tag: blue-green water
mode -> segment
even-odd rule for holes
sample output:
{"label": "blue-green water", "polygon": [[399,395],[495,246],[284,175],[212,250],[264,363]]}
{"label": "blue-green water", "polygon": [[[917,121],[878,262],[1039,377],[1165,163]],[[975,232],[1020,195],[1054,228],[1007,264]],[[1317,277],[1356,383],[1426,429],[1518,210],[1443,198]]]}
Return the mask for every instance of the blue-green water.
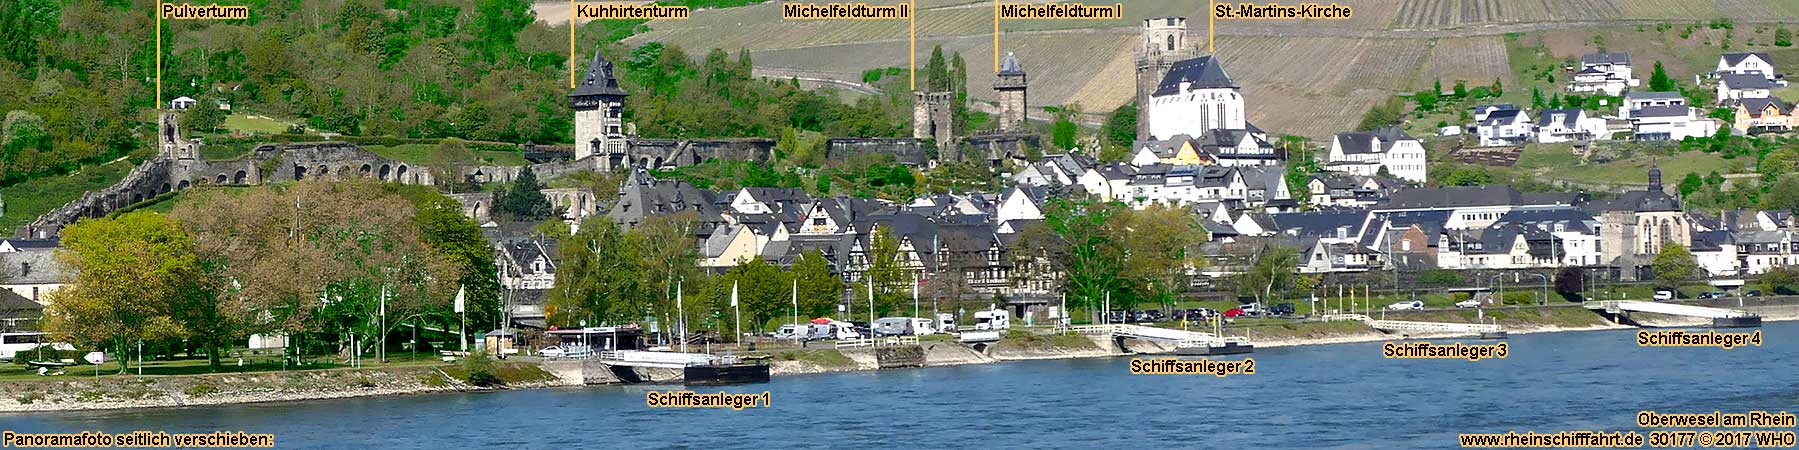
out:
{"label": "blue-green water", "polygon": [[1637,347],[1633,330],[1513,336],[1508,358],[1485,361],[1382,359],[1380,342],[1258,350],[1256,374],[1225,377],[1128,374],[1129,358],[1041,361],[873,372],[778,377],[769,384],[725,387],[728,392],[771,392],[771,409],[654,409],[646,407],[645,392],[679,386],[626,386],[429,395],[157,410],[0,415],[0,428],[21,432],[132,431],[204,432],[230,430],[275,434],[279,448],[463,449],[468,448],[1262,448],[1455,448],[1457,433],[1549,432],[1572,430],[1635,430],[1634,415],[1639,410],[1677,413],[1799,410],[1799,323],[1771,323],[1763,328],[1765,345],[1738,349]]}

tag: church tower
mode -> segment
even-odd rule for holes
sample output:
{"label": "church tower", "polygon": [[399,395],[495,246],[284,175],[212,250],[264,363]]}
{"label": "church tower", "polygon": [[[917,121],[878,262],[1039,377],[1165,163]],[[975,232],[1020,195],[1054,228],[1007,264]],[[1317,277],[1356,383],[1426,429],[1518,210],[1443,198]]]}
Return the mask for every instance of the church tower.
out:
{"label": "church tower", "polygon": [[1002,63],[993,87],[998,101],[999,113],[998,131],[1002,133],[1023,131],[1028,106],[1027,95],[1027,76],[1013,53],[1008,52]]}
{"label": "church tower", "polygon": [[1150,96],[1175,62],[1191,58],[1193,54],[1187,41],[1187,19],[1183,17],[1169,17],[1145,18],[1141,32],[1142,41],[1139,46],[1136,71],[1137,139],[1150,139],[1148,112]]}
{"label": "church tower", "polygon": [[626,148],[626,143],[622,113],[623,101],[628,95],[619,85],[614,75],[614,66],[603,58],[598,49],[596,49],[586,73],[569,96],[571,106],[575,113],[575,160],[598,154],[603,156],[599,168],[609,170],[622,161]]}

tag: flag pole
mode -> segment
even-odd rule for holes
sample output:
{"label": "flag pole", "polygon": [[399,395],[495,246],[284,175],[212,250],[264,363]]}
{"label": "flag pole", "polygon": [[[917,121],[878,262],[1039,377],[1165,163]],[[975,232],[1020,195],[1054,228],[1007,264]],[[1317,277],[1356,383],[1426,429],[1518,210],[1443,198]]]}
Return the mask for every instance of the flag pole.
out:
{"label": "flag pole", "polygon": [[741,313],[738,298],[738,282],[734,280],[731,302],[734,309],[737,335],[734,338],[734,342],[737,342],[741,348],[741,340],[743,336],[741,329]]}
{"label": "flag pole", "polygon": [[677,282],[677,302],[678,324],[679,330],[677,335],[677,339],[680,344],[681,353],[687,353],[687,342],[685,338],[685,334],[686,330],[685,323],[684,307],[682,305],[682,297],[681,282]]}
{"label": "flag pole", "polygon": [[793,332],[797,340],[804,339],[800,333],[800,329],[797,318],[797,279],[793,280],[792,301],[793,326],[794,326]]}

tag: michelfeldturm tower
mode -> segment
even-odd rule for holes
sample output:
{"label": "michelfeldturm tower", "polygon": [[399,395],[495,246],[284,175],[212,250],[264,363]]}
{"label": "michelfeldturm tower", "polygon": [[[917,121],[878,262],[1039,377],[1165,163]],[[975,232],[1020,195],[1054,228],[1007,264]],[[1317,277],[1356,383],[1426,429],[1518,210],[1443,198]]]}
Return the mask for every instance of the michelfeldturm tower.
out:
{"label": "michelfeldturm tower", "polygon": [[1008,52],[1002,63],[993,87],[999,107],[998,124],[998,132],[1009,133],[1023,130],[1028,106],[1027,93],[1027,76],[1013,53]]}
{"label": "michelfeldturm tower", "polygon": [[1175,62],[1192,58],[1194,54],[1187,40],[1187,20],[1183,17],[1157,17],[1144,19],[1137,61],[1136,101],[1138,110],[1136,136],[1138,140],[1149,139],[1148,116],[1150,96]]}
{"label": "michelfeldturm tower", "polygon": [[605,156],[600,163],[602,169],[612,169],[610,161],[614,155],[621,156],[625,153],[626,140],[622,116],[623,101],[628,95],[619,85],[614,75],[614,66],[603,58],[597,48],[586,72],[569,97],[574,116],[575,136],[575,156],[577,160],[596,154]]}

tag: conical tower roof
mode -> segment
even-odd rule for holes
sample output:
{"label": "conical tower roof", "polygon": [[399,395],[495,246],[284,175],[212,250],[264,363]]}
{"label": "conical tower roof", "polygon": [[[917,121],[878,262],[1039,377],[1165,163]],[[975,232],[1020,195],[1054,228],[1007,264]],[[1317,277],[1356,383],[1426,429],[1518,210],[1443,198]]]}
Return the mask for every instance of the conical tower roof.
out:
{"label": "conical tower roof", "polygon": [[614,75],[614,65],[603,58],[600,51],[596,49],[586,72],[577,85],[575,90],[568,96],[572,97],[595,96],[624,96],[628,95],[620,86]]}
{"label": "conical tower roof", "polygon": [[999,73],[1002,75],[1007,75],[1021,74],[1025,73],[1015,55],[1012,52],[1008,52],[1002,61]]}

